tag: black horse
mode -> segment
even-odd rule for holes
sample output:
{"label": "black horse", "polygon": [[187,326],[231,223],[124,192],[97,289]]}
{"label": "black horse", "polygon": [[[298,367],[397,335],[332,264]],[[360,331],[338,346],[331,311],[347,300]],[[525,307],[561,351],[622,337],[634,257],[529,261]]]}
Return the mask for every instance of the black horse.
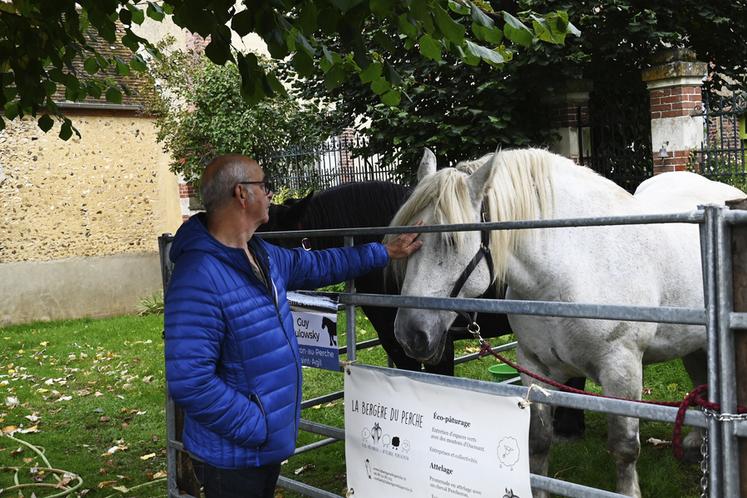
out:
{"label": "black horse", "polygon": [[[259,228],[259,232],[340,228],[376,227],[387,226],[399,208],[410,195],[411,189],[394,183],[381,181],[370,181],[345,184],[314,193],[300,199],[287,199],[283,204],[270,206],[270,221]],[[441,361],[434,365],[424,365],[406,355],[394,336],[394,325],[397,309],[388,307],[361,306],[377,333],[383,347],[397,368],[418,371],[424,368],[427,372],[454,376],[454,340],[471,339],[466,332],[452,332]],[[386,279],[384,270],[376,270],[355,280],[356,290],[363,293],[390,294],[399,294],[399,289],[393,284],[392,279]],[[495,337],[512,333],[506,314],[479,314],[477,320],[483,337]],[[575,436],[583,432],[583,413],[577,410],[559,409],[556,418],[556,434]],[[307,240],[312,250],[343,246],[343,237],[314,237]],[[301,239],[276,239],[270,242],[287,247],[299,247]],[[355,236],[356,244],[381,241],[382,235]],[[466,323],[460,316],[455,324],[454,331],[465,330]],[[570,385],[583,387],[584,379],[573,379]]]}

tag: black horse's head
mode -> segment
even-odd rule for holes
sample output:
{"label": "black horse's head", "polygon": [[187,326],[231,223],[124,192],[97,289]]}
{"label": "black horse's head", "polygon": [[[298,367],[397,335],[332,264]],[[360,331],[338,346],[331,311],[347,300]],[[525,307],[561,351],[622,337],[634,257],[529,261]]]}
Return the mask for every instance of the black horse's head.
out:
{"label": "black horse's head", "polygon": [[[269,221],[258,228],[257,232],[294,231],[302,228],[302,220],[312,199],[314,192],[312,191],[303,198],[288,198],[281,204],[271,204],[269,214]],[[301,246],[302,242],[301,238],[287,237],[267,239],[272,243],[283,247],[292,248]]]}

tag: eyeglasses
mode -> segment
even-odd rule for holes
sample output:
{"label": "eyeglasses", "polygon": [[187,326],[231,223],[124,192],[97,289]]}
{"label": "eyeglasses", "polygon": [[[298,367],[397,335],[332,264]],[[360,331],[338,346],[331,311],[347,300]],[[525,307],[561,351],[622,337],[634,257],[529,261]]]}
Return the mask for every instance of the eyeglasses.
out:
{"label": "eyeglasses", "polygon": [[246,181],[238,182],[238,184],[254,184],[261,185],[266,195],[269,195],[274,189],[274,187],[271,180],[266,179],[261,181]]}

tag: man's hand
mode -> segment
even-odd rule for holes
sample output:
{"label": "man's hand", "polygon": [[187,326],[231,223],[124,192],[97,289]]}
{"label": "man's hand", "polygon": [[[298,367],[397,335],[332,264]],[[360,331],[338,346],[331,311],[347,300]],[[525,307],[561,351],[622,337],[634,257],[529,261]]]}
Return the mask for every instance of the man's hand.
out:
{"label": "man's hand", "polygon": [[[390,258],[394,260],[399,259],[405,259],[422,247],[422,240],[417,240],[420,234],[418,233],[401,233],[384,245]],[[422,225],[422,221],[418,221],[414,226]]]}

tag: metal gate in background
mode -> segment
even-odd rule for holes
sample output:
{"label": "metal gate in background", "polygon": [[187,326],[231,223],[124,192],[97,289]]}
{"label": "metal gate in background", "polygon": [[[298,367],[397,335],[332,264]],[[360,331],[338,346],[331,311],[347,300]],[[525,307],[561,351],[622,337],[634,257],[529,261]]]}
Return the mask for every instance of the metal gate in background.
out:
{"label": "metal gate in background", "polygon": [[733,93],[728,96],[714,94],[704,88],[702,99],[702,104],[693,111],[693,116],[703,116],[704,139],[699,150],[695,150],[694,168],[698,173],[715,180],[730,183],[744,181],[747,176],[745,168],[747,133],[745,129],[745,115],[747,111],[747,97],[741,93]]}
{"label": "metal gate in background", "polygon": [[649,94],[641,79],[639,70],[623,71],[612,65],[609,70],[618,74],[604,74],[594,79],[594,87],[590,94],[588,123],[591,135],[591,157],[589,162],[584,164],[632,193],[640,183],[653,175],[653,158],[651,148],[651,117],[649,107]]}
{"label": "metal gate in background", "polygon": [[308,189],[320,190],[346,183],[375,180],[396,182],[398,178],[395,165],[382,163],[378,155],[369,156],[361,152],[366,145],[366,138],[352,132],[346,132],[339,136],[331,137],[323,142],[315,145],[293,146],[266,159],[266,167],[279,186],[295,191],[302,191]]}
{"label": "metal gate in background", "polygon": [[[740,494],[740,456],[743,467],[747,467],[747,447],[743,447],[740,455],[740,438],[747,438],[747,416],[737,414],[737,372],[747,360],[742,358],[738,367],[735,360],[735,330],[747,331],[747,312],[735,312],[732,284],[740,285],[741,308],[747,309],[747,212],[710,206],[696,211],[659,215],[647,215],[576,219],[479,223],[415,227],[395,227],[319,230],[304,232],[306,237],[418,232],[444,232],[474,230],[561,228],[566,227],[674,223],[696,223],[700,225],[705,303],[703,308],[651,307],[506,300],[442,298],[346,293],[339,294],[339,302],[346,304],[349,359],[355,360],[356,339],[354,306],[365,305],[480,312],[689,324],[705,326],[708,333],[708,384],[709,400],[719,403],[722,410],[688,410],[684,419],[686,425],[708,428],[707,438],[703,496],[714,498],[738,498]],[[549,392],[516,386],[397,370],[397,374],[436,384],[502,396],[523,396],[534,402],[672,423],[675,419],[677,408],[553,391]],[[533,474],[530,478],[533,487],[565,496],[577,497],[622,498],[619,494]],[[182,497],[177,483],[177,459],[183,450],[176,430],[174,406],[170,399],[167,406],[169,498]],[[342,497],[283,477],[278,485],[312,497]],[[307,422],[301,428],[324,434],[331,440],[344,439],[344,430]],[[740,272],[736,277],[732,275],[732,226],[740,234],[733,264]],[[160,242],[165,283],[170,269],[164,258],[167,238],[161,236]],[[276,232],[275,236],[292,236],[295,232]],[[747,343],[740,340],[739,347],[747,353]],[[747,399],[747,386],[740,385],[741,392]],[[341,393],[333,393],[324,399],[336,399]]]}

